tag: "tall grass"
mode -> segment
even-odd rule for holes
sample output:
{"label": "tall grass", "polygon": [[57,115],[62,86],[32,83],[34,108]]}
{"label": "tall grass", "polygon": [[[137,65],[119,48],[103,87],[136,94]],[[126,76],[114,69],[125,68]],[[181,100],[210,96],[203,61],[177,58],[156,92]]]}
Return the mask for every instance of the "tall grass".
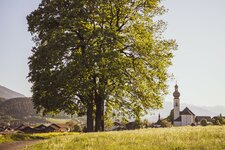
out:
{"label": "tall grass", "polygon": [[209,126],[207,127],[181,127],[165,128],[143,129],[131,131],[109,132],[92,133],[75,135],[69,135],[61,137],[56,137],[39,144],[26,148],[26,150],[37,150],[41,149],[45,150],[49,149],[54,150],[71,150],[76,149],[81,150],[85,149],[90,150],[166,150],[170,149],[175,150],[182,150],[186,149],[190,150],[194,150],[198,149],[203,150],[225,150],[225,126]]}

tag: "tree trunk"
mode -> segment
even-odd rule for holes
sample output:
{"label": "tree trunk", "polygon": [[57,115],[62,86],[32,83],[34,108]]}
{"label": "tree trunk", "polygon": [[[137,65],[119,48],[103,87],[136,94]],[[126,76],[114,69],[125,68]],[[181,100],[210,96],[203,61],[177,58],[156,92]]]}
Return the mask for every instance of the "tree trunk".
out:
{"label": "tree trunk", "polygon": [[96,116],[95,121],[95,130],[96,132],[101,131],[102,131],[101,126],[101,119],[102,121],[101,117],[102,118],[101,103],[100,99],[98,97],[95,101],[97,102],[95,102],[96,106],[96,110],[95,114],[96,112],[95,118]]}
{"label": "tree trunk", "polygon": [[94,120],[93,117],[93,103],[91,102],[92,103],[88,103],[87,110],[87,132],[93,132],[94,131],[93,120]]}
{"label": "tree trunk", "polygon": [[95,102],[96,107],[96,111],[95,126],[95,130],[96,132],[100,131],[104,131],[104,99],[102,97],[98,96],[97,95]]}
{"label": "tree trunk", "polygon": [[101,103],[101,127],[102,131],[106,130],[104,128],[104,100],[102,100]]}

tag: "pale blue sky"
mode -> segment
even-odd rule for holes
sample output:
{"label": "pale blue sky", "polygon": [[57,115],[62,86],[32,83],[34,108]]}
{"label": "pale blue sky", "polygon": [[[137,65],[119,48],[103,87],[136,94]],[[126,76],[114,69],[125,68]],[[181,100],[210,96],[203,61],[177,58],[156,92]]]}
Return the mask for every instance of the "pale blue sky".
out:
{"label": "pale blue sky", "polygon": [[[175,54],[173,61],[173,66],[169,69],[174,75],[178,83],[181,94],[181,102],[197,105],[213,106],[214,105],[225,105],[225,24],[225,0],[164,0],[163,3],[170,11],[162,18],[168,22],[168,28],[164,35],[168,38],[173,38],[177,40],[179,47]],[[29,84],[26,78],[28,72],[27,59],[31,54],[31,48],[33,44],[30,33],[27,31],[26,16],[37,7],[40,0],[0,0],[0,84],[27,96],[31,96],[30,90],[31,84]],[[172,102],[173,97],[171,95],[175,81],[170,81],[170,89],[171,93],[164,99]]]}

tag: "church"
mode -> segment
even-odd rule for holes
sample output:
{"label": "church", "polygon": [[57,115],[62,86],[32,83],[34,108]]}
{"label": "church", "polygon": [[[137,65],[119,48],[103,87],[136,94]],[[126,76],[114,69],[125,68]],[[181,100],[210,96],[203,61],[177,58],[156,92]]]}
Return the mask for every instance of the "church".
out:
{"label": "church", "polygon": [[187,107],[182,111],[180,111],[180,94],[178,90],[178,86],[176,83],[175,88],[175,90],[173,94],[174,98],[174,102],[173,117],[174,121],[173,119],[173,125],[176,126],[183,126],[192,125],[190,124],[195,123],[195,114]]}

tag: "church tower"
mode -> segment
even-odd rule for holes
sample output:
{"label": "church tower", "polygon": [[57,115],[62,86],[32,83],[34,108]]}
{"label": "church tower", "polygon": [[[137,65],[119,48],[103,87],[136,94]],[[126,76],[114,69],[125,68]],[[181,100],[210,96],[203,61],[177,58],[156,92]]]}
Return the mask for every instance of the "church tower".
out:
{"label": "church tower", "polygon": [[174,98],[174,120],[178,118],[180,115],[180,98],[179,100],[180,94],[178,90],[178,86],[176,83],[175,88],[175,90],[173,94]]}

